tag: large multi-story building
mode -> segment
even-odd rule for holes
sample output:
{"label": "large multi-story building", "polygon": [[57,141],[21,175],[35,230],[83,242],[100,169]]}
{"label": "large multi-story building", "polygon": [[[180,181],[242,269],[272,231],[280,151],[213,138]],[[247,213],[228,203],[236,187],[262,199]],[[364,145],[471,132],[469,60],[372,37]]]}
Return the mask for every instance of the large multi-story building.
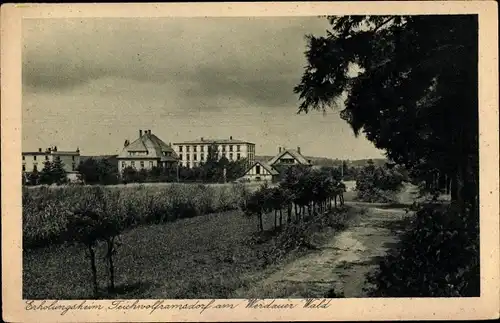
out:
{"label": "large multi-story building", "polygon": [[64,168],[67,173],[69,178],[75,177],[77,173],[77,169],[80,162],[80,151],[77,147],[77,151],[61,151],[57,149],[57,145],[43,150],[39,147],[38,151],[30,152],[22,152],[22,170],[24,174],[26,174],[37,171],[39,172],[43,170],[45,161],[53,162],[56,160],[60,160],[62,163]]}
{"label": "large multi-story building", "polygon": [[176,166],[178,161],[177,155],[171,145],[164,142],[155,135],[151,133],[151,130],[144,130],[146,131],[139,130],[139,138],[131,143],[126,139],[122,152],[117,156],[119,169],[122,170],[127,167],[131,167],[138,170],[143,169],[150,169],[154,167],[170,168]]}
{"label": "large multi-story building", "polygon": [[173,143],[174,148],[177,155],[182,166],[191,168],[199,166],[202,163],[206,162],[209,154],[209,150],[212,147],[217,148],[217,155],[219,159],[225,157],[230,161],[235,161],[243,159],[247,160],[250,165],[255,161],[255,144],[253,143],[241,140],[235,139],[232,136],[228,139],[207,139],[202,137],[198,140]]}

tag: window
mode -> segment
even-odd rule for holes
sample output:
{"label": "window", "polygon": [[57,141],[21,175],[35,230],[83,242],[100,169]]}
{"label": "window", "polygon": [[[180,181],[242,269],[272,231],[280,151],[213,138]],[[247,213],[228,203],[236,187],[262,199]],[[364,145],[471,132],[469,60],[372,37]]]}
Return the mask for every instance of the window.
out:
{"label": "window", "polygon": [[131,161],[131,166],[134,167],[135,167],[135,161]]}
{"label": "window", "polygon": [[260,165],[256,165],[256,174],[260,174]]}
{"label": "window", "polygon": [[237,153],[237,160],[240,160],[241,156],[240,157],[240,153]]}
{"label": "window", "polygon": [[45,160],[49,160],[49,158],[46,154],[45,159]]}
{"label": "window", "polygon": [[72,161],[75,161],[75,156],[72,156]]}
{"label": "window", "polygon": [[196,162],[197,158],[197,154],[195,154],[197,153],[193,154],[193,160],[195,160]]}
{"label": "window", "polygon": [[23,162],[25,160],[25,156],[23,154],[22,158]]}
{"label": "window", "polygon": [[126,163],[124,160],[122,163],[122,168],[125,168],[126,167]]}
{"label": "window", "polygon": [[74,163],[72,163],[72,170],[75,171],[76,169],[76,164]]}
{"label": "window", "polygon": [[204,161],[204,153],[201,153],[200,156],[200,160],[203,161]]}
{"label": "window", "polygon": [[144,161],[140,161],[140,167],[143,168],[144,168]]}
{"label": "window", "polygon": [[183,159],[183,155],[181,154],[179,154],[179,159],[182,160]]}
{"label": "window", "polygon": [[179,152],[183,152],[183,146],[179,146]]}
{"label": "window", "polygon": [[26,171],[26,167],[24,163],[22,166],[22,170],[23,172]]}
{"label": "window", "polygon": [[230,153],[229,155],[229,159],[232,160],[233,160],[233,153]]}
{"label": "window", "polygon": [[37,166],[35,163],[33,166],[33,171],[36,172],[37,170]]}
{"label": "window", "polygon": [[226,146],[222,146],[222,152],[225,152],[226,150]]}
{"label": "window", "polygon": [[186,152],[190,152],[190,146],[186,146]]}
{"label": "window", "polygon": [[149,167],[152,168],[154,167],[154,165],[153,161],[150,161],[149,163]]}
{"label": "window", "polygon": [[37,155],[33,156],[33,160],[35,160],[36,162],[37,158],[36,160],[36,156]]}
{"label": "window", "polygon": [[229,151],[232,152],[233,150],[233,145],[230,145],[229,147]]}
{"label": "window", "polygon": [[190,160],[190,154],[186,154],[186,160]]}
{"label": "window", "polygon": [[197,146],[193,146],[193,152],[197,152]]}
{"label": "window", "polygon": [[237,152],[240,152],[240,145],[237,145]]}

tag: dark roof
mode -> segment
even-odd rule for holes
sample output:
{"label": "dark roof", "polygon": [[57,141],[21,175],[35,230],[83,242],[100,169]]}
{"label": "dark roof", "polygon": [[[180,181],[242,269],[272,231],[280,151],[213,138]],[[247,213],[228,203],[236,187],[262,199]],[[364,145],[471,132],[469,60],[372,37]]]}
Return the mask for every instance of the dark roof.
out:
{"label": "dark roof", "polygon": [[273,165],[284,155],[288,153],[289,154],[299,162],[300,164],[309,165],[310,163],[302,154],[297,151],[293,149],[286,149],[279,153],[272,159],[267,163],[272,166]]}
{"label": "dark roof", "polygon": [[[127,152],[148,152],[148,156],[141,156],[139,157],[159,158],[163,161],[172,161],[177,160],[177,156],[175,152],[172,147],[164,142],[155,135],[150,133],[146,133],[127,146],[123,148],[121,153],[117,158],[130,158]],[[162,152],[170,152],[172,156],[164,156]]]}

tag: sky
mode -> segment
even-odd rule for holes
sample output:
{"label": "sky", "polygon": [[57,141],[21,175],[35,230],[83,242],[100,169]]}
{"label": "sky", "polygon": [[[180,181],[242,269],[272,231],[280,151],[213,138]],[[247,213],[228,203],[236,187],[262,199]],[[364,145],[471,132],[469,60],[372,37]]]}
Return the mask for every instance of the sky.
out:
{"label": "sky", "polygon": [[300,146],[303,155],[347,159],[378,158],[384,155],[362,136],[356,139],[348,124],[339,117],[341,106],[326,112],[297,113],[299,102],[292,89],[299,81],[305,66],[306,34],[324,35],[328,25],[326,19],[317,17],[241,18],[198,17],[194,18],[144,18],[24,19],[23,24],[23,151],[31,151],[56,145],[59,150],[74,150],[79,147],[82,155],[116,154],[120,152],[126,139],[132,141],[138,138],[139,129],[149,129],[166,143],[208,138],[234,138],[256,143],[256,155],[271,155],[277,153],[279,147],[295,148]]}

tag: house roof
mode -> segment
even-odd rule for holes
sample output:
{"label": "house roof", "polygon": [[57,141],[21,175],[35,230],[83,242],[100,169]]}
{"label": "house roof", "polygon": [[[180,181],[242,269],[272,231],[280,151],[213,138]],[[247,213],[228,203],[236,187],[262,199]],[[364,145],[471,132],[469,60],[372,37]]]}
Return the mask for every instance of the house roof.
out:
{"label": "house roof", "polygon": [[247,141],[236,139],[231,139],[233,138],[227,139],[217,139],[203,138],[203,139],[187,141],[172,143],[175,145],[196,144],[254,144],[252,143]]}
{"label": "house roof", "polygon": [[308,160],[300,153],[296,150],[292,149],[285,149],[280,153],[279,153],[267,163],[272,166],[273,165],[283,156],[288,153],[289,154],[301,164],[308,165],[310,164]]}
{"label": "house roof", "polygon": [[[123,148],[122,152],[118,156],[118,158],[123,158],[130,157],[128,152],[148,152],[148,158],[159,158],[163,161],[173,161],[177,160],[177,156],[173,148],[164,142],[155,135],[147,132],[133,142],[127,146]],[[164,156],[162,152],[170,152],[172,156]]]}
{"label": "house roof", "polygon": [[252,169],[255,165],[259,164],[260,165],[270,173],[273,175],[278,175],[279,173],[278,171],[274,169],[271,165],[257,161],[250,166],[245,173],[245,174]]}

